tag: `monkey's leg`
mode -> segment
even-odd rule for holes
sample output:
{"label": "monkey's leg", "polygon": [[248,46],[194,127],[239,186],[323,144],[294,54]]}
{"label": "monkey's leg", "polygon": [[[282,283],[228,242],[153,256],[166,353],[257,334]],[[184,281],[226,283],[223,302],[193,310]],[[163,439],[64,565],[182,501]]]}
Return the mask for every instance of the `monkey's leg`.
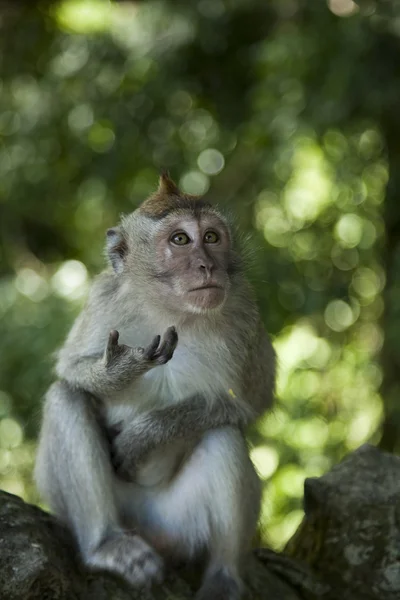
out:
{"label": "monkey's leg", "polygon": [[[200,453],[199,461],[203,469],[209,469],[203,474],[209,486],[205,485],[206,496],[202,498],[207,507],[210,522],[209,563],[202,586],[197,595],[195,600],[227,600],[237,600],[241,597],[242,589],[241,571],[243,567],[243,561],[250,549],[257,525],[260,511],[261,493],[260,480],[249,458],[247,445],[241,433],[234,428],[226,427],[215,431],[209,431],[203,439],[199,449]],[[205,449],[206,456],[200,456]]]}
{"label": "monkey's leg", "polygon": [[209,556],[209,563],[204,580],[196,600],[239,600],[241,593],[242,583],[240,574],[243,558],[249,550],[256,527],[259,514],[261,489],[259,479],[249,458],[246,444],[241,433],[233,427],[225,427],[207,432],[169,485],[148,488],[127,484],[118,491],[121,501],[121,508],[126,517],[137,523],[143,534],[166,557],[179,550],[182,558],[194,558],[207,547]]}
{"label": "monkey's leg", "polygon": [[96,568],[110,570],[122,575],[135,585],[144,585],[161,578],[162,562],[159,557],[141,537],[124,531],[121,526],[114,496],[112,471],[106,441],[99,425],[91,398],[83,392],[72,390],[65,382],[58,382],[51,387],[47,395],[35,471],[38,488],[53,511],[73,529],[85,562]]}

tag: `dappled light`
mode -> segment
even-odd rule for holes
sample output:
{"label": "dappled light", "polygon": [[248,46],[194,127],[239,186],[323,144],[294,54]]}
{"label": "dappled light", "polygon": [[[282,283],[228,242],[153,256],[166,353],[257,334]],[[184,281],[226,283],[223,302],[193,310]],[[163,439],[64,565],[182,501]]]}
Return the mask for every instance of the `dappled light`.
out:
{"label": "dappled light", "polygon": [[[388,154],[391,102],[397,107],[398,91],[382,71],[387,61],[374,28],[373,12],[350,0],[332,0],[319,4],[277,0],[267,4],[202,0],[192,3],[148,2],[111,3],[94,0],[62,0],[45,9],[16,14],[13,29],[2,29],[2,47],[8,58],[1,74],[0,117],[0,226],[2,231],[0,289],[0,488],[38,502],[31,476],[43,394],[54,377],[54,356],[86,298],[92,277],[104,267],[104,231],[117,223],[120,214],[132,211],[156,187],[159,170],[168,169],[186,194],[204,194],[236,217],[239,229],[252,236],[249,269],[266,326],[271,333],[279,364],[276,407],[250,431],[251,456],[264,483],[261,536],[275,548],[282,548],[303,517],[301,502],[305,477],[321,475],[347,453],[367,441],[378,443],[387,405],[394,406],[399,384],[387,380],[388,402],[381,392],[386,373],[382,358],[388,334],[390,343],[397,344],[400,284],[389,280],[384,254],[388,223],[396,217],[385,215],[385,196],[392,171]],[[384,294],[389,284],[394,326],[384,324]],[[381,16],[379,35],[391,40],[396,36]],[[398,252],[391,248],[394,263],[399,263]],[[388,107],[384,118],[381,103]]]}
{"label": "dappled light", "polygon": [[349,16],[357,12],[358,12],[359,8],[357,4],[351,0],[328,0],[328,5],[331,11],[336,15],[340,17],[344,17]]}

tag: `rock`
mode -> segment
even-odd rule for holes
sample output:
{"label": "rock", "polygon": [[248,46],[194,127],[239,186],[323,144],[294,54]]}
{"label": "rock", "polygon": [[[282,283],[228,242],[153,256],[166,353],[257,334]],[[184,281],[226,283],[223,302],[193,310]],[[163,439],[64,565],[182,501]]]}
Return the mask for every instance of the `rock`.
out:
{"label": "rock", "polygon": [[[400,458],[382,452],[370,446],[363,446],[321,478],[305,480],[305,518],[281,555],[262,547],[255,551],[246,568],[246,600],[394,600],[400,598]],[[134,590],[120,578],[110,573],[90,571],[81,563],[76,545],[68,530],[52,516],[6,492],[0,492],[0,600],[188,600],[194,598],[200,575],[188,569],[171,570],[163,584],[150,590]]]}

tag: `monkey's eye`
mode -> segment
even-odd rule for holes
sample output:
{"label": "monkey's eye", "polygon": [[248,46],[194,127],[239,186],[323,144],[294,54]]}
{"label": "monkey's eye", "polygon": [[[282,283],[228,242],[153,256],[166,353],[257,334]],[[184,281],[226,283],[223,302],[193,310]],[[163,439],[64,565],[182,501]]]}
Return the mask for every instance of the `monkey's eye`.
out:
{"label": "monkey's eye", "polygon": [[213,231],[209,230],[211,231],[207,231],[204,236],[204,242],[207,243],[216,243],[219,241],[219,237],[217,233]]}
{"label": "monkey's eye", "polygon": [[183,232],[179,232],[174,234],[171,238],[171,242],[176,245],[184,245],[188,244],[190,240],[187,234]]}

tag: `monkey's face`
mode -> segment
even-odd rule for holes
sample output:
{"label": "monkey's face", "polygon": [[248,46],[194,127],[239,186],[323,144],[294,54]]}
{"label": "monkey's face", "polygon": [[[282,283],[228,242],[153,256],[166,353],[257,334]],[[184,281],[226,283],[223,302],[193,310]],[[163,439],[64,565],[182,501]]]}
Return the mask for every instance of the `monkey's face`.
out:
{"label": "monkey's face", "polygon": [[156,247],[156,262],[160,270],[156,278],[162,286],[168,288],[168,296],[167,303],[187,312],[198,313],[214,310],[222,306],[229,289],[229,271],[231,251],[231,241],[229,231],[224,223],[217,215],[209,211],[196,217],[186,213],[172,215],[164,219],[155,241]]}

